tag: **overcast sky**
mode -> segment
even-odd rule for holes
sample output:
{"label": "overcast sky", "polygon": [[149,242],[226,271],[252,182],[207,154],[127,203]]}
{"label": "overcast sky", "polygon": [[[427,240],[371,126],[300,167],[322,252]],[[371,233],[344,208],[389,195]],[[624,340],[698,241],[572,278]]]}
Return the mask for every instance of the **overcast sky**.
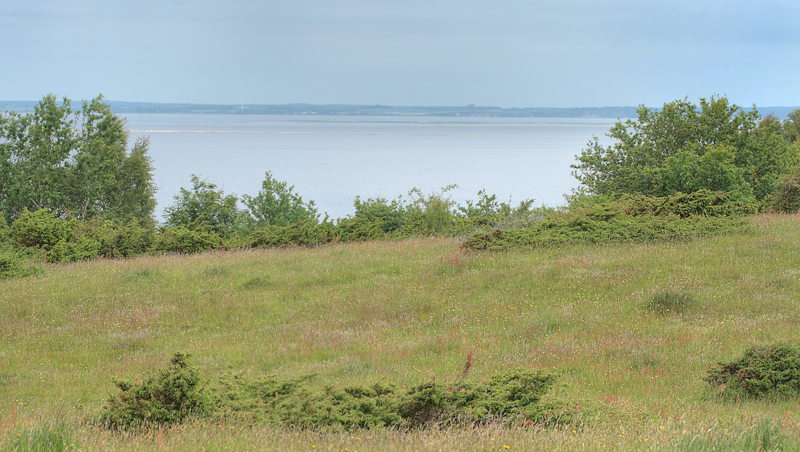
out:
{"label": "overcast sky", "polygon": [[800,106],[800,2],[796,0],[552,0],[217,0],[3,0],[0,4],[0,100],[37,100],[49,92],[81,101],[102,93],[107,100],[237,104],[332,103],[411,106],[468,105],[511,107],[655,106],[687,96],[692,100],[720,93],[741,106]]}

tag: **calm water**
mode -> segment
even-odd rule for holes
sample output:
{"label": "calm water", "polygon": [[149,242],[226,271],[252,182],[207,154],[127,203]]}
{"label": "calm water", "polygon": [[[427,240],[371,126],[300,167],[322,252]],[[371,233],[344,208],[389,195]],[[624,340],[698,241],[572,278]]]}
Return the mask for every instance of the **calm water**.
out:
{"label": "calm water", "polygon": [[159,216],[181,187],[189,187],[191,174],[196,174],[220,186],[228,193],[256,195],[261,186],[265,171],[270,170],[277,179],[288,181],[305,200],[314,200],[320,212],[336,218],[352,215],[355,196],[393,199],[417,187],[428,193],[449,184],[460,186],[451,193],[454,200],[461,204],[468,199],[476,200],[478,191],[483,189],[515,204],[524,199],[534,198],[536,205],[563,205],[563,195],[578,185],[569,172],[575,157],[594,135],[609,143],[605,135],[613,120],[533,118],[455,118],[201,115],[131,114],[126,116],[132,137],[150,136],[150,154],[154,161]]}

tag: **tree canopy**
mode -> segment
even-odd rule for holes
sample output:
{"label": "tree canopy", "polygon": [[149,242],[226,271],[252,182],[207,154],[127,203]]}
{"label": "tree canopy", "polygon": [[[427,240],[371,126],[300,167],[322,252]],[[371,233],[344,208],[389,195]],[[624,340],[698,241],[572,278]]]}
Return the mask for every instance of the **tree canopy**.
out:
{"label": "tree canopy", "polygon": [[667,103],[659,110],[639,107],[637,120],[618,121],[606,135],[616,140],[612,145],[602,146],[596,136],[577,158],[573,173],[586,191],[592,194],[617,195],[624,193],[657,196],[668,196],[678,192],[688,193],[703,189],[726,191],[738,190],[761,200],[773,193],[777,181],[798,162],[798,150],[790,144],[791,132],[784,131],[780,121],[763,121],[755,107],[750,112],[731,104],[722,96],[714,96],[709,99],[701,98],[699,107],[685,99]]}
{"label": "tree canopy", "polygon": [[101,95],[89,102],[83,102],[81,109],[73,110],[69,98],[58,99],[51,94],[44,97],[34,108],[34,113],[7,112],[0,114],[0,209],[6,220],[17,219],[24,209],[35,210],[44,209],[61,216],[81,219],[102,218],[146,220],[152,222],[156,203],[154,196],[156,188],[152,176],[152,163],[148,155],[148,140],[144,138],[137,139],[132,148],[128,151],[128,135],[124,120],[113,113]]}

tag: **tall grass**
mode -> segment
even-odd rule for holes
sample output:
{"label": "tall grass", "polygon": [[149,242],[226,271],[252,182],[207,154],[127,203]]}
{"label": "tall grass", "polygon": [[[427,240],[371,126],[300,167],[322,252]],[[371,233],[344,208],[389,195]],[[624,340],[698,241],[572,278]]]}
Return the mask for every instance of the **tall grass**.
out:
{"label": "tall grass", "polygon": [[[453,239],[426,239],[334,245],[311,249],[257,250],[86,262],[46,267],[46,276],[0,281],[0,439],[4,448],[13,450],[17,434],[52,422],[60,412],[83,450],[179,450],[249,448],[340,450],[537,449],[721,450],[762,446],[796,451],[800,418],[795,401],[719,401],[701,380],[714,362],[731,359],[753,345],[797,340],[800,293],[800,216],[763,215],[752,218],[756,232],[656,245],[585,245],[514,252],[463,254]],[[160,366],[177,350],[192,352],[206,377],[232,367],[254,375],[269,374],[291,377],[314,374],[321,384],[338,385],[387,381],[403,386],[431,378],[459,379],[467,354],[475,356],[467,379],[484,380],[496,372],[515,367],[550,370],[560,376],[551,397],[565,399],[580,415],[574,425],[557,427],[496,426],[462,429],[447,427],[422,431],[375,430],[359,432],[296,430],[197,421],[163,429],[116,433],[97,428],[90,422],[113,390],[113,377],[132,378]],[[681,309],[661,310],[649,307],[662,294],[681,294],[687,301],[662,299],[662,303],[678,303]]]}

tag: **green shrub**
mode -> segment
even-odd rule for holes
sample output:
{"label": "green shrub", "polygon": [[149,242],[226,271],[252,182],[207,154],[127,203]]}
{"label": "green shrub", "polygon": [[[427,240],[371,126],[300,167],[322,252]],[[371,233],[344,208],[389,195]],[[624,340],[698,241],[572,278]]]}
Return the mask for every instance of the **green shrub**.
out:
{"label": "green shrub", "polygon": [[169,424],[179,422],[191,415],[211,415],[216,410],[216,401],[213,394],[192,364],[188,353],[178,352],[173,356],[169,368],[158,370],[155,374],[147,375],[141,383],[133,383],[127,380],[118,380],[114,382],[121,393],[110,398],[100,414],[99,421],[112,428],[123,428],[140,426],[146,423],[161,424]]}
{"label": "green shrub", "polygon": [[654,241],[681,240],[723,233],[747,231],[750,226],[744,215],[755,213],[755,204],[750,202],[752,198],[735,193],[728,194],[706,191],[687,195],[680,193],[666,198],[653,198],[642,196],[623,196],[617,200],[594,203],[586,202],[567,212],[554,211],[541,220],[524,229],[515,229],[480,231],[469,237],[462,246],[466,249],[477,250],[503,250],[515,248],[529,248],[574,243],[630,242],[642,243]]}
{"label": "green shrub", "polygon": [[[191,414],[221,417],[255,423],[313,428],[324,426],[337,426],[345,428],[394,427],[411,428],[428,425],[433,422],[446,423],[472,422],[497,418],[524,419],[540,422],[549,421],[546,405],[539,402],[555,381],[555,376],[540,372],[515,370],[493,376],[488,382],[480,384],[440,382],[433,380],[402,390],[389,383],[381,382],[371,385],[354,385],[341,388],[312,385],[313,376],[285,380],[274,377],[249,378],[241,373],[222,373],[214,386],[206,385],[189,361],[189,354],[177,353],[169,367],[145,377],[143,383],[135,384],[125,380],[114,381],[121,392],[108,400],[99,417],[100,421],[110,428],[136,427],[146,423],[164,424],[180,422]],[[466,373],[467,366],[462,373],[462,380]]]}
{"label": "green shrub", "polygon": [[91,259],[101,255],[102,244],[100,242],[86,238],[82,238],[78,243],[64,240],[59,241],[56,245],[52,247],[45,257],[47,261],[53,263],[67,263]]}
{"label": "green shrub", "polygon": [[726,363],[721,361],[716,367],[709,370],[704,380],[715,388],[719,389],[722,394],[732,394],[751,397],[800,396],[800,345],[796,344],[759,346],[748,349],[741,358]]}
{"label": "green shrub", "polygon": [[390,202],[383,198],[369,198],[365,201],[361,201],[360,197],[357,196],[354,202],[355,212],[354,218],[359,219],[364,219],[372,223],[378,223],[383,233],[390,234],[399,231],[403,226],[405,214],[405,209],[401,198]]}
{"label": "green shrub", "polygon": [[61,241],[70,241],[73,237],[77,224],[77,220],[62,220],[55,217],[56,216],[43,209],[32,212],[24,209],[19,218],[14,221],[12,225],[12,231],[13,239],[19,244],[26,247],[40,247],[46,250],[50,250],[54,246]]}
{"label": "green shrub", "polygon": [[778,212],[797,213],[800,209],[800,169],[796,169],[793,173],[785,175],[781,178],[777,184],[775,195],[773,201],[773,208]]}
{"label": "green shrub", "polygon": [[339,220],[335,229],[335,233],[338,240],[344,242],[378,240],[384,238],[387,230],[385,219],[379,218],[372,220],[363,217],[355,216],[357,217],[343,219]]}
{"label": "green shrub", "polygon": [[401,391],[387,382],[368,386],[350,386],[340,389],[332,387],[316,388],[309,384],[311,377],[289,380],[281,380],[271,377],[254,380],[237,375],[228,375],[221,379],[222,395],[220,405],[225,411],[225,416],[236,416],[266,423],[307,427],[337,425],[345,428],[356,427],[394,426],[412,428],[438,423],[472,422],[494,418],[521,418],[544,422],[547,409],[538,402],[555,381],[555,376],[539,372],[515,370],[494,376],[486,383],[473,385],[468,383],[455,384],[431,380]]}
{"label": "green shrub", "polygon": [[0,251],[0,279],[31,276],[42,273],[42,269],[37,266],[28,263],[16,253],[12,251]]}
{"label": "green shrub", "polygon": [[156,250],[166,252],[189,253],[193,253],[218,249],[222,247],[222,240],[220,236],[213,232],[190,230],[183,226],[178,226],[163,230],[159,235],[156,244]]}
{"label": "green shrub", "polygon": [[116,229],[112,239],[112,245],[115,252],[122,257],[129,257],[146,254],[152,250],[156,242],[156,235],[155,230],[151,227],[144,227],[137,219],[132,219]]}

